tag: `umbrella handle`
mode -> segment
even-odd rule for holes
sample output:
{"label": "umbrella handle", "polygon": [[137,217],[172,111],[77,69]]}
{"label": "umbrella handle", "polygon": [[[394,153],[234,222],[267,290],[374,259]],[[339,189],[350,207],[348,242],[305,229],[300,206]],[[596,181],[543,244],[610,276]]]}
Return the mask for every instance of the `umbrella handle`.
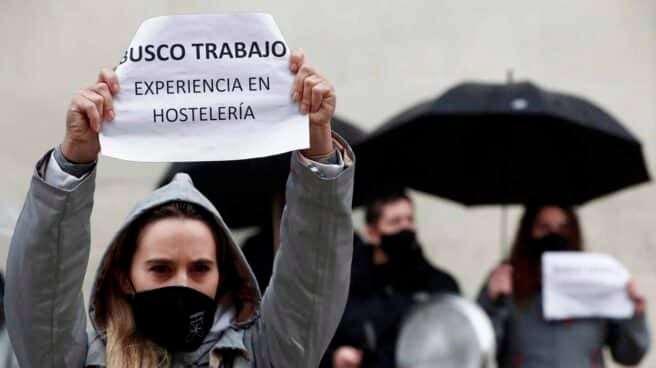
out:
{"label": "umbrella handle", "polygon": [[504,259],[506,255],[509,250],[507,229],[508,215],[508,210],[507,205],[502,205],[501,213],[500,226],[500,253],[501,259]]}

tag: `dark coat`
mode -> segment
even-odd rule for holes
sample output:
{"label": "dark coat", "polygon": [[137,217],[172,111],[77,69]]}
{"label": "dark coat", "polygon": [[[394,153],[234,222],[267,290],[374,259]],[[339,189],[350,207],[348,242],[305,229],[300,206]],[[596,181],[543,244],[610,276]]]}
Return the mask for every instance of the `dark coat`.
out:
{"label": "dark coat", "polygon": [[275,255],[275,251],[273,245],[273,231],[270,226],[261,228],[258,232],[245,240],[241,248],[243,253],[252,269],[257,281],[259,288],[263,292],[267,289],[273,270],[273,266]]}
{"label": "dark coat", "polygon": [[363,368],[387,368],[395,366],[395,349],[402,321],[406,313],[417,303],[426,300],[431,295],[438,293],[461,293],[458,284],[452,276],[428,263],[420,251],[405,260],[404,264],[375,265],[372,261],[373,246],[365,244],[355,235],[353,260],[351,275],[351,286],[347,306],[339,327],[328,351],[324,356],[321,367],[332,367],[332,355],[338,347],[348,345],[363,350],[365,354]]}

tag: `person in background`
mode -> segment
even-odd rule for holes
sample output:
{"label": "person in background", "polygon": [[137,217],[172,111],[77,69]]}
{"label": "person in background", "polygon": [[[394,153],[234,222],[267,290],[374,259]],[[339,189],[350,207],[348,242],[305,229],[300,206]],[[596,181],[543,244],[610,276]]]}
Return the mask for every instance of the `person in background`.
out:
{"label": "person in background", "polygon": [[571,207],[559,205],[527,206],[521,219],[509,260],[495,268],[479,293],[478,302],[492,320],[497,338],[499,368],[534,368],[583,367],[600,368],[605,366],[602,349],[608,347],[613,359],[620,364],[635,365],[639,363],[647,351],[650,344],[650,338],[645,317],[646,303],[644,295],[639,291],[634,280],[628,283],[627,292],[635,307],[634,317],[624,320],[615,320],[600,318],[553,321],[544,320],[542,309],[541,280],[541,255],[547,251],[583,251],[583,238],[577,216]]}
{"label": "person in background", "polygon": [[366,210],[366,245],[356,236],[354,242],[354,249],[349,300],[343,317],[330,349],[323,359],[322,367],[345,368],[367,367],[384,368],[395,366],[395,353],[397,340],[402,320],[409,309],[417,303],[426,300],[432,295],[439,293],[460,294],[460,289],[454,277],[430,264],[425,258],[416,236],[415,209],[412,200],[404,193],[398,191],[379,196],[368,203]]}
{"label": "person in background", "polygon": [[273,271],[274,260],[280,244],[280,222],[282,217],[285,204],[284,194],[277,193],[271,199],[271,217],[269,222],[264,221],[258,228],[257,232],[245,240],[241,247],[243,253],[252,269],[257,281],[260,290],[264,292],[268,287]]}
{"label": "person in background", "polygon": [[242,245],[241,249],[245,257],[252,269],[260,290],[265,291],[268,286],[273,270],[273,265],[275,257],[276,249],[274,241],[274,232],[271,226],[265,225],[258,228],[257,232],[245,240]]}

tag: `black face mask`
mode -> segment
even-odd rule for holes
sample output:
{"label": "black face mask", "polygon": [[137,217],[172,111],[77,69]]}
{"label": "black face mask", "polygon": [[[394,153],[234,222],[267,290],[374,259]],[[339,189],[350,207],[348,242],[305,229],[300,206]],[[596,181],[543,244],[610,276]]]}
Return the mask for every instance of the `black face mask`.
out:
{"label": "black face mask", "polygon": [[550,233],[540,238],[532,238],[528,246],[528,251],[529,255],[535,259],[540,260],[543,253],[550,251],[565,251],[569,250],[569,240],[565,237],[560,234],[556,233]]}
{"label": "black face mask", "polygon": [[416,257],[421,255],[421,249],[416,240],[416,235],[414,231],[410,230],[403,230],[393,234],[381,236],[380,248],[387,254],[390,260],[390,263],[402,263],[414,260]]}
{"label": "black face mask", "polygon": [[132,302],[132,307],[136,325],[137,331],[161,346],[171,351],[194,351],[200,346],[212,326],[216,308],[216,304],[212,298],[192,288],[179,286],[172,286],[136,293]]}

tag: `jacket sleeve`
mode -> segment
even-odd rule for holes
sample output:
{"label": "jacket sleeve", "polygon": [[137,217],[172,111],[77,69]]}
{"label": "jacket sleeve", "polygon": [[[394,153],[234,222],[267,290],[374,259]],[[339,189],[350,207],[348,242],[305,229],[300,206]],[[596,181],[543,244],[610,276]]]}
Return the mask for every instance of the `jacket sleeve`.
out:
{"label": "jacket sleeve", "polygon": [[91,173],[74,188],[68,191],[51,185],[44,180],[47,163],[52,154],[48,153],[38,164],[12,238],[7,263],[7,288],[5,296],[8,332],[20,367],[83,367],[87,349],[86,320],[82,292],[82,285],[88,262],[90,242],[90,221],[95,183],[95,171]]}
{"label": "jacket sleeve", "polygon": [[492,324],[494,330],[496,341],[497,350],[500,354],[504,349],[506,345],[506,336],[510,317],[512,310],[510,297],[503,297],[498,300],[493,300],[488,296],[487,289],[487,278],[479,293],[476,301],[488,316]]}
{"label": "jacket sleeve", "polygon": [[[334,178],[323,177],[300,162],[301,158],[297,152],[292,155],[291,173],[287,183],[286,199],[287,203],[281,223],[281,245],[275,260],[272,278],[262,302],[260,324],[254,339],[256,366],[263,367],[307,368],[317,366],[335,331],[342,315],[347,299],[352,255],[353,229],[351,211],[354,165],[349,165]],[[346,144],[342,141],[351,157],[352,153]]]}
{"label": "jacket sleeve", "polygon": [[0,367],[7,368],[17,368],[18,366],[17,362],[12,349],[7,332],[3,325],[0,325]]}
{"label": "jacket sleeve", "polygon": [[616,320],[608,322],[608,331],[606,343],[609,346],[612,357],[617,362],[624,365],[637,365],[642,359],[648,350],[650,343],[650,335],[645,316],[641,315],[625,320]]}

